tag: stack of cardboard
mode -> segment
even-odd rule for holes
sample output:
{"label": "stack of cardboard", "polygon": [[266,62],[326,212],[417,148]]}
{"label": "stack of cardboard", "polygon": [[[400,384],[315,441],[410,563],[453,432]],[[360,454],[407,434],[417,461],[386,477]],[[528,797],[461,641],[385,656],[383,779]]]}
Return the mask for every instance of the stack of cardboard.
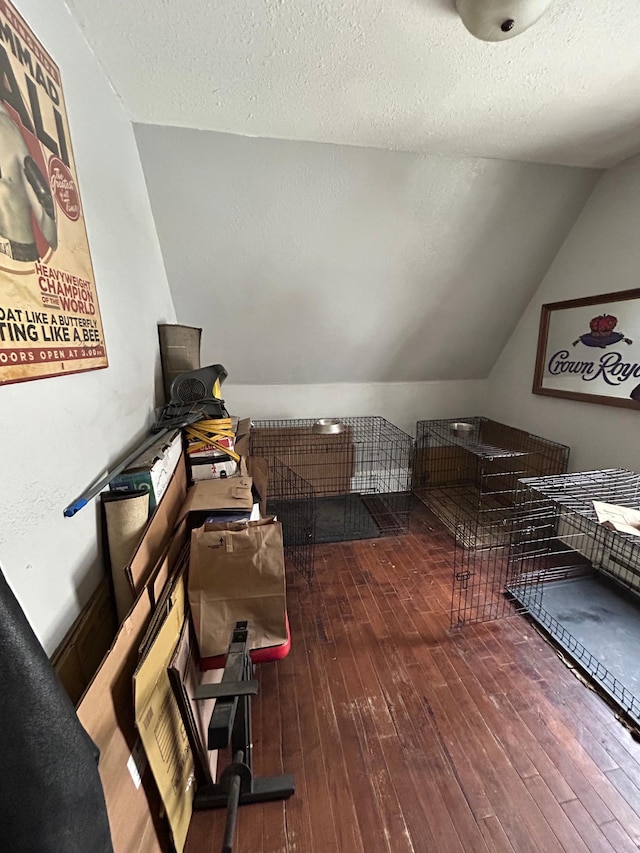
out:
{"label": "stack of cardboard", "polygon": [[114,639],[117,629],[115,604],[109,579],[105,577],[93,594],[85,607],[51,658],[51,662],[68,695],[74,704],[78,701],[95,673]]}
{"label": "stack of cardboard", "polygon": [[212,704],[201,708],[190,703],[196,682],[218,680],[220,671],[201,674],[197,666],[195,647],[188,628],[185,572],[191,529],[202,523],[212,511],[235,509],[251,512],[256,501],[266,504],[266,463],[259,459],[245,467],[256,472],[255,482],[247,473],[221,480],[202,480],[188,489],[184,454],[124,573],[134,601],[109,650],[78,706],[78,717],[102,753],[99,768],[105,794],[115,853],[154,853],[167,849],[170,839],[178,853],[183,849],[197,785],[215,776],[215,756],[208,753],[204,736]]}

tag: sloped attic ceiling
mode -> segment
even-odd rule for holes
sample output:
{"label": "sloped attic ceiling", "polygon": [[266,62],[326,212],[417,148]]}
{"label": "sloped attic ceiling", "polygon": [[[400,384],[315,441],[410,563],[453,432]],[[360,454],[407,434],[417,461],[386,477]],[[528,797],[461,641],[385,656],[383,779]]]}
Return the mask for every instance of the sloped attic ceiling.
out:
{"label": "sloped attic ceiling", "polygon": [[599,173],[564,167],[430,156],[334,145],[250,138],[192,130],[136,125],[136,136],[179,322],[203,327],[202,363],[224,362],[234,383],[315,383],[480,378],[488,373],[589,194]]}
{"label": "sloped attic ceiling", "polygon": [[454,0],[233,0],[109,0],[66,0],[135,122],[230,132],[243,135],[319,141],[458,156],[498,158],[593,167],[610,167],[640,150],[640,4],[635,0],[555,0],[543,18],[528,31],[507,42],[488,44],[472,38],[454,12]]}

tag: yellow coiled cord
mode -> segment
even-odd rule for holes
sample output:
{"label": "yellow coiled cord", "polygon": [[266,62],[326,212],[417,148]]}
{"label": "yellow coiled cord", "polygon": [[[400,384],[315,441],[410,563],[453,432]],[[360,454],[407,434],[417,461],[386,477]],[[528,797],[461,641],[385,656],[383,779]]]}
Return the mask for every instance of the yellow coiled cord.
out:
{"label": "yellow coiled cord", "polygon": [[198,452],[208,447],[213,446],[236,461],[240,462],[240,457],[234,450],[230,449],[219,443],[221,439],[230,438],[235,438],[230,418],[202,420],[186,428],[186,436],[189,442],[189,452]]}

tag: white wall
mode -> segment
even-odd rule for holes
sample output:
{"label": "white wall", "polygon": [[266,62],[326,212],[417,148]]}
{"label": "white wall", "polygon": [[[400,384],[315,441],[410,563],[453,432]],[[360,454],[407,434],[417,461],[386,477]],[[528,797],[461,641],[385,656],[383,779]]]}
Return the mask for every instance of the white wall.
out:
{"label": "white wall", "polygon": [[228,380],[222,390],[229,411],[242,417],[251,417],[255,419],[284,418],[309,418],[377,415],[385,418],[410,434],[415,435],[416,421],[424,419],[473,416],[479,413],[484,403],[487,383],[483,380],[400,383],[351,383],[292,385],[240,385]]}
{"label": "white wall", "polygon": [[106,370],[0,387],[0,564],[38,636],[49,653],[56,646],[98,582],[101,570],[96,505],[94,501],[73,518],[64,520],[62,510],[146,431],[158,372],[157,323],[176,321],[131,125],[62,0],[19,0],[20,11],[60,67],[110,364]]}
{"label": "white wall", "polygon": [[432,381],[485,378],[588,196],[598,175],[594,171],[500,161],[439,157],[344,146],[242,137],[177,128],[136,125],[136,135],[179,322],[203,327],[202,363],[223,362],[233,382],[259,384],[304,384]]}
{"label": "white wall", "polygon": [[571,446],[571,471],[590,470],[611,467],[625,467],[640,472],[640,411],[546,397],[531,394],[541,304],[640,287],[640,157],[636,157],[604,174],[493,369],[489,381],[486,414]]}

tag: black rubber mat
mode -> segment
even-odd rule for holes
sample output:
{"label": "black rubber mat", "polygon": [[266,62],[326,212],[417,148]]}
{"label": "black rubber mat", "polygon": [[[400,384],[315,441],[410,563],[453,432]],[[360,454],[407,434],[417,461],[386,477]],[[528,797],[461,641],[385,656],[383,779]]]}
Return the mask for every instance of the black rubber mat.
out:
{"label": "black rubber mat", "polygon": [[640,646],[640,601],[624,589],[597,573],[568,580],[550,582],[544,585],[541,597],[512,590],[516,598],[527,607],[531,616],[544,627],[553,640],[577,662],[593,679],[636,723],[640,725],[640,655],[636,652]]}
{"label": "black rubber mat", "polygon": [[342,496],[317,498],[315,504],[316,543],[326,543],[363,539],[376,538],[380,536],[380,529],[359,494],[350,494]]}
{"label": "black rubber mat", "polygon": [[[313,503],[314,509],[315,532],[314,541],[318,544],[363,539],[376,538],[381,535],[379,527],[360,494],[349,494],[345,495],[315,498]],[[302,510],[300,502],[279,499],[270,503],[268,511],[278,515],[289,530],[289,544],[296,544],[296,537],[300,535],[297,531],[305,529],[297,522]]]}

